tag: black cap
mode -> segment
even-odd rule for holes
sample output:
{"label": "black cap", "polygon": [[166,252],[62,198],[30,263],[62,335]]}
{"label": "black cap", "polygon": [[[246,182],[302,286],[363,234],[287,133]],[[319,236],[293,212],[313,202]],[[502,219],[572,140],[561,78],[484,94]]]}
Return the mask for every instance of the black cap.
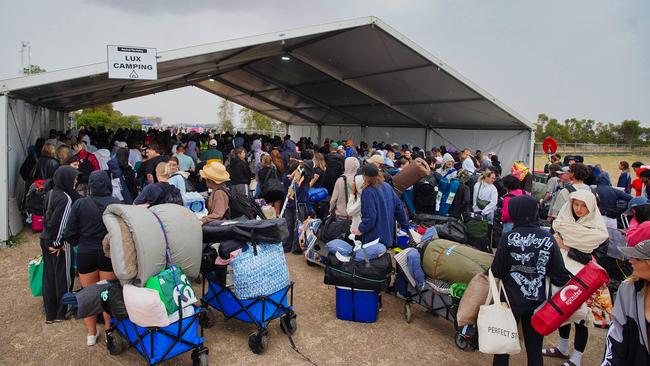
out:
{"label": "black cap", "polygon": [[376,177],[379,175],[379,171],[377,167],[373,164],[365,164],[362,170],[364,176],[372,177]]}

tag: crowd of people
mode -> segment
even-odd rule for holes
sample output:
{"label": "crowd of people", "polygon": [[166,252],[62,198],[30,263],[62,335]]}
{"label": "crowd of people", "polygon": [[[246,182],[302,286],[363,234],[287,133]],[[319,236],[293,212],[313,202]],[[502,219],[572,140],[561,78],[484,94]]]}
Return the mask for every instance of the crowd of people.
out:
{"label": "crowd of people", "polygon": [[[631,165],[637,177],[632,181],[629,162],[621,161],[617,187],[612,186],[610,176],[599,165],[587,166],[578,158],[553,155],[545,168],[549,178],[545,184],[534,181],[533,172],[522,162],[503,167],[496,153],[442,146],[427,150],[419,147],[378,142],[354,144],[352,140],[337,141],[326,139],[320,146],[305,136],[296,141],[289,137],[173,131],[106,130],[100,127],[63,132],[52,130],[48,138],[37,140],[20,170],[28,191],[34,181],[44,180],[48,190],[43,199],[43,230],[40,237],[44,261],[43,296],[47,323],[63,321],[66,314],[60,297],[71,289],[73,261],[83,287],[114,277],[110,260],[103,255],[102,240],[107,232],[102,222],[102,213],[109,204],[120,203],[148,206],[169,203],[184,205],[189,192],[208,192],[202,223],[232,218],[248,198],[262,200],[276,216],[286,218],[290,234],[284,245],[285,252],[302,253],[297,234],[299,223],[310,216],[341,218],[351,221],[350,231],[366,243],[376,240],[392,248],[398,230],[431,214],[463,220],[469,214],[479,215],[491,232],[482,242],[469,243],[496,255],[492,268],[495,276],[502,279],[515,316],[522,323],[529,365],[542,365],[542,356],[565,358],[565,365],[580,365],[588,337],[587,317],[572,317],[575,331],[573,352],[569,352],[570,323],[560,328],[560,341],[556,346],[542,349],[543,338],[529,325],[533,311],[546,300],[545,276],[550,276],[552,285],[562,286],[592,258],[592,253],[608,239],[608,228],[622,227],[622,214],[629,213],[628,246],[635,277],[620,287],[613,325],[608,335],[605,365],[634,364],[649,359],[647,345],[650,314],[650,204],[650,168],[637,161]],[[392,179],[417,159],[423,159],[431,172],[401,193],[392,188]],[[99,335],[94,318],[85,319],[88,346],[95,344]],[[534,292],[515,281],[512,272],[540,284]],[[514,239],[526,235],[546,244],[537,247]],[[508,357],[495,356],[494,364],[507,364]],[[639,305],[646,312],[634,310],[630,303]],[[521,264],[521,253],[531,260]],[[72,246],[78,249],[74,259]]]}

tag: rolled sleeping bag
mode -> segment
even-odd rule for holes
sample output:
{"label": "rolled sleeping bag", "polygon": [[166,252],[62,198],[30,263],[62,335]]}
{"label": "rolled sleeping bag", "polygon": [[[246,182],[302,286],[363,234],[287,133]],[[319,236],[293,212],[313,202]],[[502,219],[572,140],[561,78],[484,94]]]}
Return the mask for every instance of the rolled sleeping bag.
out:
{"label": "rolled sleeping bag", "polygon": [[[197,278],[200,272],[202,253],[202,236],[203,238],[201,223],[195,214],[188,208],[175,204],[161,204],[148,208],[159,217],[163,224],[169,243],[172,263],[181,268],[189,278]],[[155,225],[159,228],[157,221]]]}
{"label": "rolled sleeping bag", "polygon": [[414,184],[431,173],[429,166],[424,159],[417,158],[405,168],[394,176],[392,179],[393,186],[401,195],[406,189]]}
{"label": "rolled sleeping bag", "polygon": [[494,258],[492,254],[483,252],[472,247],[448,240],[444,239],[436,239],[427,243],[423,251],[422,266],[425,273],[433,278],[440,279],[452,283],[469,283],[476,274],[483,273],[489,269]]}
{"label": "rolled sleeping bag", "polygon": [[166,265],[165,250],[165,242],[163,233],[157,220],[151,211],[145,207],[120,204],[113,204],[108,206],[103,215],[103,221],[109,234],[110,254],[114,272],[122,284],[132,284],[142,288],[149,278],[164,269]]}

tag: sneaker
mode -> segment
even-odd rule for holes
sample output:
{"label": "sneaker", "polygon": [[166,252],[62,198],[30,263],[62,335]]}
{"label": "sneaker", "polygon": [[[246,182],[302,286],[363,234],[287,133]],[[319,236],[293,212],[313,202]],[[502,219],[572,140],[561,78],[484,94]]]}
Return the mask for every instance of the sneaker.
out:
{"label": "sneaker", "polygon": [[93,336],[94,335],[88,335],[87,338],[87,346],[94,346],[97,342],[101,335],[101,331],[97,331],[97,334]]}

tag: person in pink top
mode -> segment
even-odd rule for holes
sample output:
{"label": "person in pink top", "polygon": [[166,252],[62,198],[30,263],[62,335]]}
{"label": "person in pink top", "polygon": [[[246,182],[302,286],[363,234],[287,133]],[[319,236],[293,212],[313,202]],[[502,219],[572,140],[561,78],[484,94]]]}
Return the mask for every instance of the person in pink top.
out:
{"label": "person in pink top", "polygon": [[650,239],[650,202],[644,197],[637,197],[629,201],[627,214],[634,217],[630,220],[630,224],[626,235],[628,247],[632,247],[644,240]]}
{"label": "person in pink top", "polygon": [[520,180],[516,177],[512,175],[508,175],[502,178],[502,182],[504,186],[508,191],[503,197],[503,205],[501,211],[501,221],[503,224],[503,234],[504,234],[512,230],[513,224],[513,220],[509,213],[509,201],[514,197],[522,195],[531,195],[522,189]]}

